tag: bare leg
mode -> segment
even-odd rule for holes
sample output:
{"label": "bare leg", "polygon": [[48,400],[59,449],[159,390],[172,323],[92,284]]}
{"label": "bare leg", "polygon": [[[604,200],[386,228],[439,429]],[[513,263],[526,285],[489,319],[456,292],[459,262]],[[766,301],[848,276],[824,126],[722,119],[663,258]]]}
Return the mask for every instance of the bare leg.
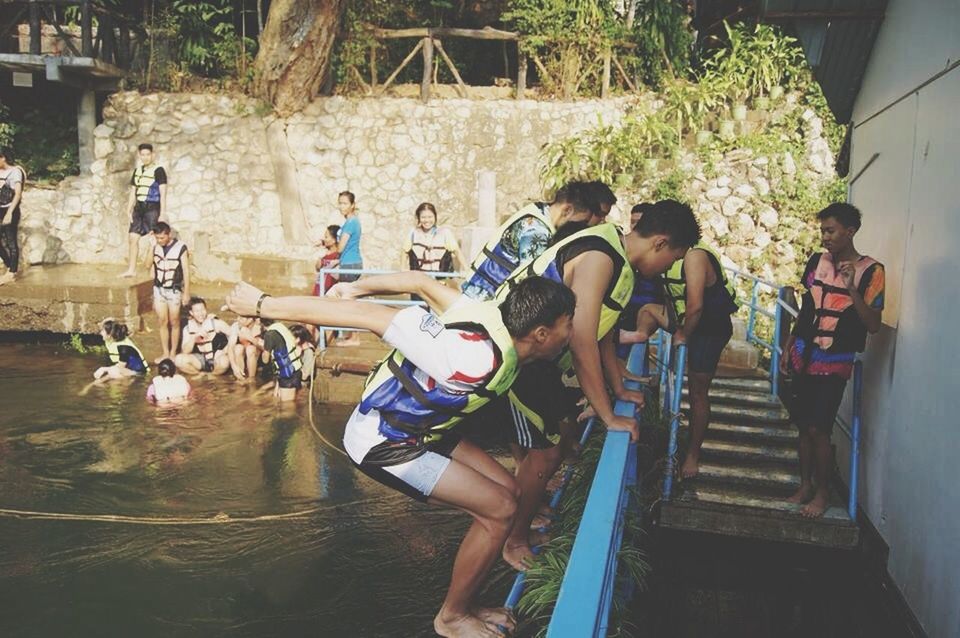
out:
{"label": "bare leg", "polygon": [[709,373],[695,373],[691,372],[688,376],[688,380],[690,403],[690,435],[686,457],[681,470],[682,478],[693,478],[699,473],[699,458],[702,445],[710,419],[710,404],[708,394],[713,375]]}
{"label": "bare leg", "polygon": [[154,363],[159,363],[164,359],[173,357],[174,351],[170,343],[170,327],[171,321],[169,305],[162,301],[154,301],[154,310],[158,317],[158,327],[162,351],[160,357],[156,358]]}
{"label": "bare leg", "polygon": [[832,465],[832,450],[830,436],[826,433],[815,428],[809,428],[812,444],[814,460],[814,481],[816,489],[812,499],[802,508],[801,513],[804,517],[815,518],[822,516],[828,506],[829,494],[829,478]]}
{"label": "bare leg", "polygon": [[516,491],[509,473],[481,450],[467,441],[462,441],[454,451],[451,462],[436,485],[430,498],[431,503],[453,506],[469,513],[474,519],[458,551],[453,567],[450,586],[442,606],[434,620],[434,629],[439,635],[447,637],[491,637],[504,635],[495,625],[499,617],[484,611],[487,621],[479,617],[474,600],[480,586],[496,559],[511,527],[516,507]]}
{"label": "bare leg", "polygon": [[251,381],[255,378],[257,369],[258,350],[256,346],[251,344],[244,346],[243,347],[246,365],[246,370],[247,380]]}
{"label": "bare leg", "polygon": [[225,350],[219,350],[214,356],[214,364],[212,372],[213,375],[217,376],[225,374],[230,368],[229,356]]}
{"label": "bare leg", "polygon": [[505,561],[520,572],[528,567],[527,562],[534,557],[529,542],[529,535],[531,523],[544,496],[547,483],[558,468],[563,458],[561,446],[554,446],[546,449],[530,449],[525,458],[518,468],[516,479],[521,491],[514,524],[504,545],[502,554]]}
{"label": "bare leg", "polygon": [[168,304],[169,320],[170,346],[170,350],[171,358],[175,356],[179,350],[181,339],[181,304],[176,303],[172,304]]}
{"label": "bare leg", "polygon": [[792,496],[787,499],[788,502],[801,504],[806,503],[814,496],[814,489],[812,480],[813,466],[813,439],[810,433],[810,426],[804,425],[799,428],[798,445],[801,483],[799,489]]}
{"label": "bare leg", "polygon": [[127,278],[133,277],[135,273],[137,256],[138,256],[139,244],[140,235],[134,233],[130,233],[128,239],[128,259],[127,270],[119,276]]}
{"label": "bare leg", "polygon": [[197,359],[197,357],[192,354],[177,354],[175,358],[175,364],[178,369],[186,374],[195,375],[201,373],[201,368]]}

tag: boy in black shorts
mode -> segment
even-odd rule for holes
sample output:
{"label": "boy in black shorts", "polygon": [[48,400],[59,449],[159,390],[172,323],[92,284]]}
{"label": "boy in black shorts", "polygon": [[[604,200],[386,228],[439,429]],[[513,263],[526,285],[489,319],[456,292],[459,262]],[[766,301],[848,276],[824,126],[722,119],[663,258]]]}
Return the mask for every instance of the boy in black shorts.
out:
{"label": "boy in black shorts", "polygon": [[735,291],[723,271],[719,258],[714,251],[701,243],[688,250],[682,261],[675,264],[664,277],[668,312],[672,312],[677,327],[672,340],[673,345],[688,344],[687,365],[690,402],[690,439],[681,472],[683,478],[693,478],[699,473],[699,456],[710,418],[709,390],[722,353],[732,335],[731,315],[736,311]]}
{"label": "boy in black shorts", "polygon": [[781,373],[792,375],[790,410],[792,419],[799,429],[799,451],[801,470],[801,487],[788,501],[804,505],[800,514],[810,518],[822,516],[827,506],[829,473],[832,463],[831,434],[847,381],[851,376],[857,352],[863,351],[867,334],[879,331],[884,300],[885,275],[883,265],[869,257],[858,253],[853,244],[854,236],[861,226],[861,215],[858,209],[844,202],[828,206],[818,213],[822,240],[826,252],[814,253],[808,261],[802,280],[805,288],[801,311],[780,363]]}
{"label": "boy in black shorts", "polygon": [[128,269],[119,276],[126,278],[133,277],[135,274],[140,238],[152,233],[161,216],[165,215],[167,177],[164,168],[154,163],[153,145],[145,143],[138,145],[138,154],[141,165],[135,169],[130,180],[131,190],[128,206],[131,216],[129,230]]}

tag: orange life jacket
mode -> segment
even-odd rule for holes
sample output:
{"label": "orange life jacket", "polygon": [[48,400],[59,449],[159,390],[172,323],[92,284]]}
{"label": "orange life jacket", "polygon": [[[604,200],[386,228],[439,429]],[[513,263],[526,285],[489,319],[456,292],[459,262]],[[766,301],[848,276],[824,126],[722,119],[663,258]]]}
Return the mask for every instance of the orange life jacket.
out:
{"label": "orange life jacket", "polygon": [[[813,340],[821,349],[826,350],[832,346],[840,317],[854,303],[844,283],[842,275],[834,263],[832,255],[828,252],[823,252],[820,257],[814,273],[814,279],[810,291],[814,304],[814,325]],[[878,262],[866,255],[857,260],[855,264],[854,286],[859,287],[862,277],[866,270]]]}

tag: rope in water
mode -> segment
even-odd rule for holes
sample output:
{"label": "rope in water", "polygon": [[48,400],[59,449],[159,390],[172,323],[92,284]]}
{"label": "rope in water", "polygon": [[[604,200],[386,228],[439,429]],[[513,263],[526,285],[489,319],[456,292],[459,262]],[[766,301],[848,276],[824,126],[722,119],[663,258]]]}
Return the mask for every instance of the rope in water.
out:
{"label": "rope in water", "polygon": [[[172,517],[138,516],[106,514],[80,514],[0,508],[0,517],[39,520],[58,520],[145,525],[208,525],[245,523],[293,519],[307,516],[323,510],[341,506],[345,504],[321,506],[286,513],[255,516],[234,517],[222,512],[207,517]],[[327,439],[315,426],[313,420],[314,382],[311,376],[309,404],[308,410],[310,427],[324,444],[346,457],[346,453]]]}

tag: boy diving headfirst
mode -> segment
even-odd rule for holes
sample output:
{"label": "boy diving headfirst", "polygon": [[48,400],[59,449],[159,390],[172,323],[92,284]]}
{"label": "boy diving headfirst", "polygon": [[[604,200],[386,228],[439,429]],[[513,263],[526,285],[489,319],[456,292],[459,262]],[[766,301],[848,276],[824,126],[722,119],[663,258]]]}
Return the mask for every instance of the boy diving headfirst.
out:
{"label": "boy diving headfirst", "polygon": [[[245,283],[238,284],[226,302],[236,314],[372,331],[395,348],[368,378],[361,401],[347,423],[343,441],[349,456],[361,471],[387,486],[424,502],[466,510],[474,519],[455,557],[450,585],[443,604],[434,621],[434,628],[441,636],[502,636],[501,626],[511,630],[514,623],[507,610],[477,608],[475,598],[485,576],[499,555],[513,523],[519,493],[513,477],[484,451],[450,431],[453,426],[510,387],[524,363],[557,358],[569,341],[576,299],[567,287],[540,277],[531,277],[513,288],[501,303],[474,301],[418,272],[375,278],[390,289],[419,295],[441,314],[433,314],[416,306],[400,310],[371,303],[330,298],[304,297],[273,298]],[[361,296],[379,292],[364,280],[351,284],[352,295]]]}

